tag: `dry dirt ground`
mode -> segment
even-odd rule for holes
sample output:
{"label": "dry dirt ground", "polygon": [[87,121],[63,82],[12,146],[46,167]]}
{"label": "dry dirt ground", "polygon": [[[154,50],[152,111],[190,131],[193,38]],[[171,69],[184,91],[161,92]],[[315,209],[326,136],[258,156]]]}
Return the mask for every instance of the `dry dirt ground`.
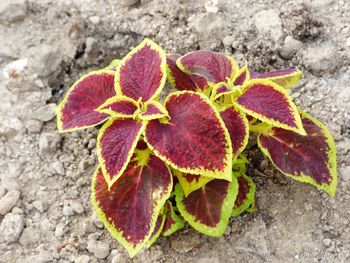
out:
{"label": "dry dirt ground", "polygon": [[[171,0],[0,0],[0,262],[42,263],[47,262],[74,263],[114,262],[198,262],[202,263],[233,262],[350,262],[350,62],[350,2],[345,0],[262,0],[256,1],[234,0],[189,1]],[[97,164],[95,151],[97,128],[68,134],[57,134],[54,108],[72,83],[84,73],[107,65],[113,58],[119,58],[145,37],[155,40],[168,52],[184,53],[195,49],[210,49],[230,54],[242,64],[246,59],[255,70],[264,71],[298,65],[305,73],[303,80],[293,89],[292,94],[299,106],[327,124],[335,138],[338,151],[339,184],[336,198],[331,198],[310,186],[289,180],[274,169],[253,145],[248,152],[250,161],[249,174],[257,185],[257,211],[252,214],[245,214],[232,220],[223,238],[215,239],[199,234],[188,227],[168,238],[161,237],[155,245],[131,260],[119,244],[111,238],[92,212],[89,197],[91,176]]]}

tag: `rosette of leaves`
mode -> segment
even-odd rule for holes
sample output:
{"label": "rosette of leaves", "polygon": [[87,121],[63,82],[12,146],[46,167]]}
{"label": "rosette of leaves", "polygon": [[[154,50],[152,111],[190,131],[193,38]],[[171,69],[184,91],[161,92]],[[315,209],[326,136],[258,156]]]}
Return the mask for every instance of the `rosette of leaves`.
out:
{"label": "rosette of leaves", "polygon": [[[246,64],[241,70],[233,59],[222,54],[208,51],[196,51],[184,56],[168,55],[155,43],[146,39],[120,60],[115,60],[106,68],[88,73],[75,82],[57,108],[57,124],[60,132],[73,131],[102,124],[97,140],[97,148],[99,165],[92,178],[91,197],[94,210],[107,229],[126,249],[132,258],[142,249],[150,246],[161,235],[168,236],[185,226],[185,221],[198,231],[207,235],[218,237],[224,233],[230,218],[246,211],[254,211],[254,200],[255,186],[252,180],[246,173],[246,165],[248,161],[242,153],[247,145],[250,132],[258,132],[258,145],[280,171],[298,180],[311,183],[333,195],[336,187],[335,153],[333,140],[327,129],[318,121],[297,109],[285,88],[293,85],[302,75],[296,68],[262,74],[250,72]],[[158,100],[167,78],[170,84],[180,90],[169,94],[163,104]],[[303,150],[307,143],[309,149]]]}
{"label": "rosette of leaves", "polygon": [[302,72],[296,68],[283,69],[261,74],[250,70],[247,63],[242,68],[238,68],[237,63],[226,55],[210,51],[195,51],[182,56],[172,54],[167,56],[168,68],[168,79],[172,86],[181,90],[191,90],[206,94],[221,113],[221,117],[230,133],[233,149],[240,153],[246,145],[248,133],[253,132],[258,133],[258,146],[280,172],[300,182],[305,182],[325,191],[331,196],[335,196],[337,181],[336,150],[333,138],[326,126],[317,119],[297,108],[287,90],[295,85],[302,76]]}

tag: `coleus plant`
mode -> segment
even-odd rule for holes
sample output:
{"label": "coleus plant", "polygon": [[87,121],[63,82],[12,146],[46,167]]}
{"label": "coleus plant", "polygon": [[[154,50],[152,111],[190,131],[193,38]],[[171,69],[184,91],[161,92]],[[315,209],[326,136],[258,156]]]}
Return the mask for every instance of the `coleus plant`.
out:
{"label": "coleus plant", "polygon": [[[325,191],[331,196],[335,195],[337,181],[335,145],[331,134],[321,122],[296,107],[288,91],[303,75],[296,67],[262,74],[251,71],[247,64],[240,68],[234,59],[223,54],[210,51],[195,51],[183,56],[173,54],[167,55],[156,43],[146,39],[121,60],[115,60],[106,68],[92,72],[80,78],[69,90],[57,109],[57,124],[60,132],[73,131],[102,124],[97,140],[97,149],[99,165],[92,178],[91,197],[94,210],[109,231],[126,249],[132,258],[143,248],[147,248],[161,235],[168,236],[182,228],[186,222],[201,233],[216,237],[223,235],[231,217],[246,211],[255,211],[255,184],[247,174],[246,165],[248,161],[243,152],[247,145],[250,133],[256,133],[258,146],[280,172],[296,180],[311,184]],[[170,93],[162,104],[159,96],[167,80],[177,91]]]}

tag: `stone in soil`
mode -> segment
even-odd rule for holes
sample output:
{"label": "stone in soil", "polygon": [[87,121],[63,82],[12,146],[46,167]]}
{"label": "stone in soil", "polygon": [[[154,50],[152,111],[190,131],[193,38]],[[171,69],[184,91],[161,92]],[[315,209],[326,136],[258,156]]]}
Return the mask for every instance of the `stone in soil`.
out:
{"label": "stone in soil", "polygon": [[53,133],[43,133],[40,135],[39,142],[39,149],[41,154],[49,154],[55,152],[58,147],[61,140],[61,136],[56,133],[52,132]]}
{"label": "stone in soil", "polygon": [[9,79],[20,75],[26,68],[28,63],[28,59],[27,58],[23,58],[21,59],[15,60],[6,65],[3,69],[3,73],[5,76],[5,77]]}
{"label": "stone in soil", "polygon": [[125,256],[121,253],[117,251],[114,251],[113,255],[114,254],[112,258],[111,263],[126,263],[127,261]]}
{"label": "stone in soil", "polygon": [[41,213],[45,212],[47,210],[48,206],[47,202],[39,200],[35,201],[32,203],[35,209]]}
{"label": "stone in soil", "polygon": [[94,240],[90,239],[87,244],[87,250],[92,253],[93,253],[95,257],[99,259],[103,259],[107,257],[110,253],[109,244],[105,242]]}
{"label": "stone in soil", "polygon": [[189,230],[187,233],[183,233],[175,235],[170,237],[172,239],[170,240],[172,249],[179,253],[184,254],[190,251],[199,245],[200,241],[199,236],[200,238],[199,233],[193,230]]}
{"label": "stone in soil", "polygon": [[24,246],[28,246],[37,243],[41,238],[41,234],[40,230],[34,227],[28,227],[24,229],[19,239],[19,243]]}
{"label": "stone in soil", "polygon": [[0,227],[0,231],[1,235],[0,236],[0,240],[3,239],[6,243],[16,242],[21,234],[23,230],[24,226],[24,218],[22,214],[21,214],[10,213],[6,214],[1,223]]}
{"label": "stone in soil", "polygon": [[323,241],[323,243],[326,247],[330,247],[330,246],[332,242],[332,240],[327,238],[325,239],[323,239],[322,243]]}
{"label": "stone in soil", "polygon": [[59,69],[62,62],[61,51],[55,46],[46,44],[42,44],[29,50],[28,58],[29,56],[29,66],[34,73],[41,77],[47,77],[54,73],[59,73]]}
{"label": "stone in soil", "polygon": [[4,187],[0,185],[0,198],[2,198],[6,193],[6,191]]}
{"label": "stone in soil", "polygon": [[336,49],[332,43],[325,43],[315,47],[309,47],[304,53],[304,63],[307,69],[311,71],[311,73],[317,76],[321,76],[324,74],[334,73],[340,64],[339,61],[341,61],[340,57],[338,54]]}
{"label": "stone in soil", "polygon": [[304,48],[304,44],[301,41],[297,40],[290,36],[287,36],[284,41],[284,43],[280,49],[279,52],[281,57],[285,59],[291,59],[295,53]]}
{"label": "stone in soil", "polygon": [[254,22],[255,25],[260,35],[270,35],[273,40],[277,41],[281,38],[283,34],[282,29],[282,22],[279,16],[279,10],[277,9],[271,9],[267,10],[262,10],[256,13],[253,18]]}
{"label": "stone in soil", "polygon": [[347,166],[341,169],[341,175],[343,180],[346,181],[350,181],[350,166]]}
{"label": "stone in soil", "polygon": [[84,212],[84,208],[81,203],[75,200],[66,200],[64,201],[63,214],[66,216],[71,216],[75,214],[75,213],[80,214],[82,214]]}
{"label": "stone in soil", "polygon": [[20,192],[16,190],[12,190],[8,192],[0,199],[0,214],[2,215],[6,215],[16,204],[19,199],[20,195]]}
{"label": "stone in soil", "polygon": [[61,161],[57,160],[53,162],[52,165],[51,165],[55,173],[56,174],[61,175],[65,175],[65,170],[63,165]]}
{"label": "stone in soil", "polygon": [[50,103],[39,108],[31,114],[31,117],[34,119],[44,122],[50,121],[51,120],[56,116],[55,109],[57,105],[54,103]]}
{"label": "stone in soil", "polygon": [[239,240],[234,240],[235,249],[241,251],[252,253],[259,255],[262,255],[268,257],[270,253],[269,245],[267,239],[267,233],[266,226],[264,222],[260,216],[256,220],[256,221],[251,223],[251,225],[246,231],[241,233]]}
{"label": "stone in soil", "polygon": [[90,261],[90,257],[86,255],[84,255],[77,257],[74,261],[74,263],[89,263]]}
{"label": "stone in soil", "polygon": [[39,133],[41,131],[42,127],[42,122],[37,120],[31,119],[33,120],[28,120],[25,125],[25,126],[29,133]]}
{"label": "stone in soil", "polygon": [[24,126],[22,122],[19,118],[15,117],[11,117],[1,114],[0,115],[0,136],[5,136],[10,137],[15,135],[22,131]]}
{"label": "stone in soil", "polygon": [[129,7],[133,5],[135,5],[141,1],[139,0],[120,0],[120,2],[121,6],[125,7]]}
{"label": "stone in soil", "polygon": [[64,222],[59,222],[61,223],[58,223],[55,229],[55,235],[56,237],[60,237],[64,235],[69,229],[67,226],[68,225]]}
{"label": "stone in soil", "polygon": [[1,0],[0,3],[0,22],[6,25],[16,22],[22,21],[26,17],[27,11],[26,0]]}

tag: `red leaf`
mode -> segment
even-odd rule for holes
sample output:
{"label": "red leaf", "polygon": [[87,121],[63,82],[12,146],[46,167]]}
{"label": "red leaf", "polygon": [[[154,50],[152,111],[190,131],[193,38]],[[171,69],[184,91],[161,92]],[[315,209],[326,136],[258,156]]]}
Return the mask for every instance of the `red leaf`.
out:
{"label": "red leaf", "polygon": [[104,121],[109,117],[107,114],[94,111],[108,99],[115,96],[114,81],[114,72],[106,70],[98,71],[92,72],[82,77],[71,87],[62,101],[58,106],[56,110],[57,116],[57,125],[60,132],[66,132],[85,128],[97,125]]}
{"label": "red leaf", "polygon": [[113,186],[108,191],[108,186],[100,169],[97,170],[94,176],[92,186],[92,201],[94,209],[97,211],[97,215],[111,233],[127,250],[131,257],[138,253],[150,238],[155,228],[157,219],[161,209],[169,196],[172,188],[172,177],[170,172],[166,165],[159,159],[155,156],[151,155],[146,166],[138,166],[131,162],[123,174]]}
{"label": "red leaf", "polygon": [[236,99],[235,104],[239,109],[256,118],[271,125],[293,131],[303,135],[305,132],[302,126],[299,114],[296,107],[288,93],[282,88],[273,82],[265,80],[252,80],[245,86],[242,94]]}
{"label": "red leaf", "polygon": [[99,162],[108,185],[111,187],[116,180],[122,175],[133,153],[144,127],[142,123],[131,119],[118,120],[113,119],[109,121],[102,127],[98,136],[98,143],[97,145]]}
{"label": "red leaf", "polygon": [[232,89],[231,88],[229,84],[225,82],[220,82],[216,84],[215,84],[212,90],[211,95],[210,97],[212,101],[216,101],[219,98],[224,95],[227,95],[232,93],[236,90]]}
{"label": "red leaf", "polygon": [[123,96],[114,96],[101,105],[97,110],[99,112],[108,114],[114,117],[128,118],[132,118],[135,112],[138,108],[137,102],[130,98]]}
{"label": "red leaf", "polygon": [[141,120],[149,120],[158,119],[163,117],[168,116],[168,112],[166,110],[159,102],[155,101],[148,101],[144,106],[144,111],[140,113],[139,117],[140,115]]}
{"label": "red leaf", "polygon": [[170,201],[167,201],[164,207],[165,207],[166,215],[165,222],[163,228],[163,234],[164,236],[168,236],[172,234],[180,229],[184,227],[184,223],[183,219],[178,216],[175,212],[173,207]]}
{"label": "red leaf", "polygon": [[250,78],[250,76],[248,68],[248,64],[246,62],[245,66],[240,69],[235,75],[232,82],[233,82],[234,85],[244,85]]}
{"label": "red leaf", "polygon": [[117,67],[115,82],[117,93],[117,95],[123,95],[131,98],[137,101],[140,97],[142,101],[146,101],[150,100],[158,95],[164,86],[166,79],[166,56],[163,50],[159,46],[149,39],[146,39],[141,43],[122,59],[120,66]]}
{"label": "red leaf", "polygon": [[233,153],[236,158],[245,148],[248,142],[249,134],[249,126],[248,121],[244,114],[236,110],[232,106],[222,110],[220,114],[230,135],[232,145]]}
{"label": "red leaf", "polygon": [[224,180],[215,179],[209,182],[203,187],[193,192],[186,197],[185,197],[180,185],[177,185],[175,190],[177,206],[181,214],[188,223],[198,231],[207,235],[214,236],[220,236],[225,232],[237,194],[238,188],[237,180],[234,176],[232,183]]}
{"label": "red leaf", "polygon": [[285,88],[289,88],[295,85],[301,78],[303,74],[299,69],[295,68],[289,68],[285,69],[282,69],[269,72],[265,73],[260,73],[252,72],[251,70],[251,78],[266,79],[270,80],[276,83]]}
{"label": "red leaf", "polygon": [[238,194],[236,199],[235,202],[232,214],[234,216],[236,216],[247,210],[251,208],[251,206],[254,206],[255,198],[255,185],[253,181],[247,176],[243,174],[241,174],[237,177],[238,183]]}
{"label": "red leaf", "polygon": [[146,244],[146,247],[149,248],[158,238],[162,232],[166,217],[164,213],[162,211],[158,216],[154,229],[149,239]]}
{"label": "red leaf", "polygon": [[145,141],[158,157],[167,162],[176,169],[185,173],[200,174],[210,177],[219,178],[231,180],[232,149],[229,135],[219,115],[209,101],[205,96],[189,91],[171,93],[166,100],[165,107],[169,114],[170,120],[166,123],[156,120],[150,121],[147,125],[145,132]]}
{"label": "red leaf", "polygon": [[212,180],[214,179],[212,178],[199,175],[189,174],[179,172],[181,171],[173,170],[173,175],[175,175],[178,179],[184,193],[186,197],[187,196],[192,192],[202,187],[207,183]]}
{"label": "red leaf", "polygon": [[205,51],[201,50],[197,51],[191,52],[181,57],[177,60],[177,64],[180,69],[184,72],[191,74],[195,74],[206,78],[210,82],[216,83],[226,81],[226,77],[231,79],[238,70],[238,66],[236,62],[230,57],[223,54],[211,51]]}
{"label": "red leaf", "polygon": [[302,136],[296,133],[278,128],[273,128],[271,134],[263,135],[259,135],[258,140],[259,146],[262,150],[270,159],[277,168],[283,173],[298,181],[309,183],[325,191],[331,196],[335,195],[337,178],[336,167],[336,151],[333,139],[327,128],[320,122],[306,113],[302,113],[302,123],[308,135]]}
{"label": "red leaf", "polygon": [[180,55],[174,54],[167,56],[168,76],[168,80],[172,87],[177,89],[180,90],[189,90],[194,91],[198,90],[196,84],[192,81],[191,76],[190,74],[185,73],[178,68],[176,64],[176,61],[179,56]]}
{"label": "red leaf", "polygon": [[191,77],[191,79],[195,84],[198,88],[198,90],[203,91],[207,86],[208,88],[208,83],[207,79],[201,76],[192,74]]}

